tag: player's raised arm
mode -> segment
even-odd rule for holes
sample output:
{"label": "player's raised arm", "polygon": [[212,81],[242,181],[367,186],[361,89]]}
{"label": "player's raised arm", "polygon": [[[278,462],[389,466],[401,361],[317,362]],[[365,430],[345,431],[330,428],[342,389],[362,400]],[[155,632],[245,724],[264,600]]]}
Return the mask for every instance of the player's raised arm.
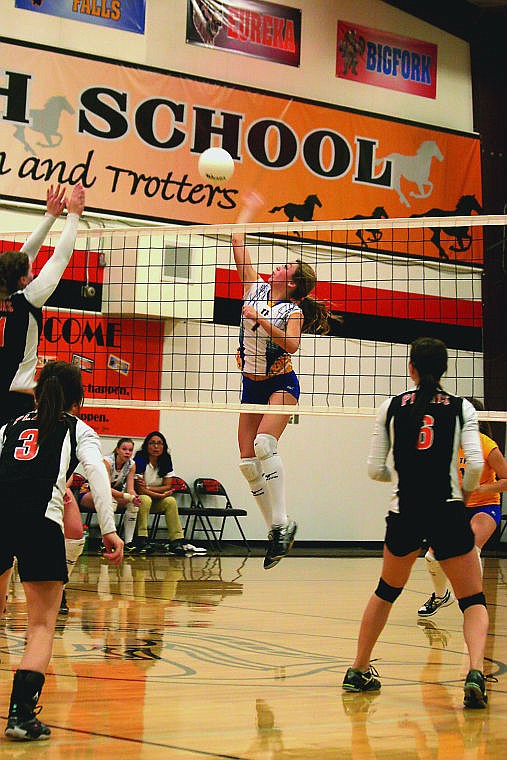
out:
{"label": "player's raised arm", "polygon": [[47,188],[46,197],[47,209],[45,215],[40,223],[21,248],[21,251],[28,255],[30,262],[33,262],[38,254],[46,236],[57,218],[62,213],[65,208],[65,189],[58,184],[54,188],[52,184]]}
{"label": "player's raised arm", "polygon": [[85,193],[83,188],[79,183],[73,189],[70,199],[65,201],[68,213],[66,222],[52,256],[46,263],[36,279],[32,280],[25,288],[25,296],[32,305],[39,308],[43,306],[55,290],[69,262],[74,249],[79,219],[84,209],[85,201]]}
{"label": "player's raised arm", "polygon": [[[238,274],[243,285],[243,294],[245,295],[258,278],[258,274],[252,264],[249,252],[245,244],[245,236],[241,233],[236,233],[232,235],[232,243],[235,262]],[[239,224],[249,223],[253,218],[255,214],[263,205],[263,200],[256,192],[250,192],[245,196],[245,200],[238,217],[237,222]]]}

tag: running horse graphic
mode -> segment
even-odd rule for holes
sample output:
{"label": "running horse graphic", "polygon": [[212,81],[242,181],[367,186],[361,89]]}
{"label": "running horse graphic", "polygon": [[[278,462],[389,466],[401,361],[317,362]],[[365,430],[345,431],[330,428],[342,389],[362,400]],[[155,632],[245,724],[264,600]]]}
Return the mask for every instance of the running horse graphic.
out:
{"label": "running horse graphic", "polygon": [[295,218],[301,221],[312,221],[315,206],[322,207],[322,204],[316,194],[312,194],[306,198],[303,204],[298,204],[290,202],[284,205],[272,208],[268,213],[274,213],[283,210],[289,221],[292,222]]}
{"label": "running horse graphic", "polygon": [[435,141],[425,141],[420,146],[415,155],[405,155],[398,153],[393,153],[375,161],[375,165],[379,166],[386,162],[390,162],[391,168],[391,186],[398,194],[401,203],[409,207],[411,205],[401,188],[401,178],[418,186],[418,193],[410,191],[410,196],[416,198],[426,198],[433,192],[433,184],[429,178],[431,169],[432,159],[436,158],[440,162],[444,158]]}
{"label": "running horse graphic", "polygon": [[[431,241],[438,249],[440,258],[444,260],[449,260],[449,257],[442,246],[441,241],[441,233],[443,232],[456,240],[456,244],[449,247],[449,250],[459,253],[466,251],[470,248],[472,241],[472,237],[467,226],[457,227],[448,226],[450,227],[431,227],[432,233]],[[483,210],[475,195],[463,195],[459,200],[454,210],[444,210],[437,208],[433,208],[422,214],[412,214],[410,218],[435,217],[458,216],[470,216],[473,210],[478,214],[482,214]]]}
{"label": "running horse graphic", "polygon": [[61,143],[63,136],[58,130],[61,113],[64,111],[70,114],[74,114],[74,110],[65,96],[54,96],[48,99],[43,109],[30,110],[31,125],[18,125],[15,130],[14,134],[14,138],[20,141],[24,146],[26,151],[35,154],[37,153],[27,140],[25,136],[25,129],[28,128],[38,133],[42,134],[45,138],[46,142],[37,142],[37,145],[51,148],[56,147]]}
{"label": "running horse graphic", "polygon": [[[375,243],[381,240],[382,236],[382,230],[378,229],[358,229],[355,234],[360,239],[362,244],[367,247],[369,243]],[[377,219],[389,219],[388,215],[384,207],[378,206],[372,211],[371,215],[364,215],[358,214],[350,218],[350,220]]]}

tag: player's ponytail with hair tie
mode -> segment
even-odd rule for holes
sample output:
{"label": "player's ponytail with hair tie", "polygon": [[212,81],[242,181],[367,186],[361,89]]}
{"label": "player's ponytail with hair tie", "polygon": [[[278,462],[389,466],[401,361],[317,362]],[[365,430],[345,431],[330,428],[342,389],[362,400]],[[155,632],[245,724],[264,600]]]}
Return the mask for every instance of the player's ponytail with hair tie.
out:
{"label": "player's ponytail with hair tie", "polygon": [[298,303],[303,313],[303,332],[318,334],[327,334],[330,330],[330,321],[343,322],[343,317],[331,314],[324,304],[308,295],[315,287],[316,283],[316,275],[312,267],[308,264],[298,259],[297,264],[293,277],[296,286],[291,295],[292,299]]}
{"label": "player's ponytail with hair tie", "polygon": [[35,396],[37,403],[37,414],[39,433],[39,443],[49,435],[62,418],[64,412],[70,411],[74,404],[81,406],[83,399],[83,389],[80,369],[75,365],[62,361],[56,361],[45,364],[40,373],[35,390]]}
{"label": "player's ponytail with hair tie", "polygon": [[442,341],[432,338],[419,338],[412,343],[410,354],[410,362],[419,375],[419,382],[414,403],[411,410],[414,445],[417,446],[420,430],[427,407],[437,392],[442,389],[440,385],[441,376],[447,369],[447,350],[445,345]]}

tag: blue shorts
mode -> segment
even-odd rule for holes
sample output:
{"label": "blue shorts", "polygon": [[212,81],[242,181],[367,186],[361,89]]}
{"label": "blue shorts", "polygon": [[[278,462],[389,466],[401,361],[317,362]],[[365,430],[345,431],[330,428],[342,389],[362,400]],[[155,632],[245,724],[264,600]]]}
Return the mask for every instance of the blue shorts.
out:
{"label": "blue shorts", "polygon": [[497,526],[500,524],[502,511],[501,509],[501,505],[481,505],[483,506],[473,507],[467,508],[467,513],[470,520],[474,517],[473,516],[482,512],[487,514],[494,519]]}
{"label": "blue shorts", "polygon": [[243,385],[241,403],[248,404],[268,404],[271,396],[276,392],[283,391],[288,393],[298,401],[300,394],[300,385],[296,374],[293,370],[292,372],[272,376],[265,380],[254,381],[243,375],[242,381]]}

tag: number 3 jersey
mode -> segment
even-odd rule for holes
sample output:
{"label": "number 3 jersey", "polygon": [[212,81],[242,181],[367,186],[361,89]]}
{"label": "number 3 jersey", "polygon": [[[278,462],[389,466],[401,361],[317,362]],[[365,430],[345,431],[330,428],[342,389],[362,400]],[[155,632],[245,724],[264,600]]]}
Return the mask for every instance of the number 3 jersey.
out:
{"label": "number 3 jersey", "polygon": [[[242,316],[239,339],[240,343],[238,351],[238,364],[243,373],[270,376],[291,372],[293,368],[290,356],[282,347],[275,343],[259,323]],[[271,284],[259,279],[250,289],[244,298],[244,304],[251,306],[263,317],[267,319],[275,326],[282,330],[286,329],[289,318],[292,314],[297,312],[301,313],[300,307],[292,301],[279,301],[275,303],[270,302],[271,292]]]}
{"label": "number 3 jersey", "polygon": [[[479,437],[477,415],[473,407],[467,400],[439,391],[427,406],[421,426],[417,443],[413,441],[412,407],[416,397],[416,390],[410,390],[384,401],[378,412],[368,460],[368,471],[371,478],[379,480],[395,480],[390,508],[394,512],[409,510],[414,506],[429,509],[435,504],[448,500],[462,500],[462,493],[459,480],[458,465],[460,444],[467,453],[467,459],[472,465],[463,485],[468,492],[477,487],[483,465],[482,450]],[[394,473],[385,465],[390,448],[393,454]]]}
{"label": "number 3 jersey", "polygon": [[63,529],[63,499],[68,479],[78,464],[82,464],[91,488],[102,534],[116,531],[114,517],[111,507],[111,495],[109,479],[102,457],[99,437],[87,424],[72,415],[65,414],[39,447],[38,440],[37,413],[34,411],[8,423],[0,429],[0,516],[3,509],[15,510],[29,518],[36,512],[42,511],[45,517],[54,521]]}

